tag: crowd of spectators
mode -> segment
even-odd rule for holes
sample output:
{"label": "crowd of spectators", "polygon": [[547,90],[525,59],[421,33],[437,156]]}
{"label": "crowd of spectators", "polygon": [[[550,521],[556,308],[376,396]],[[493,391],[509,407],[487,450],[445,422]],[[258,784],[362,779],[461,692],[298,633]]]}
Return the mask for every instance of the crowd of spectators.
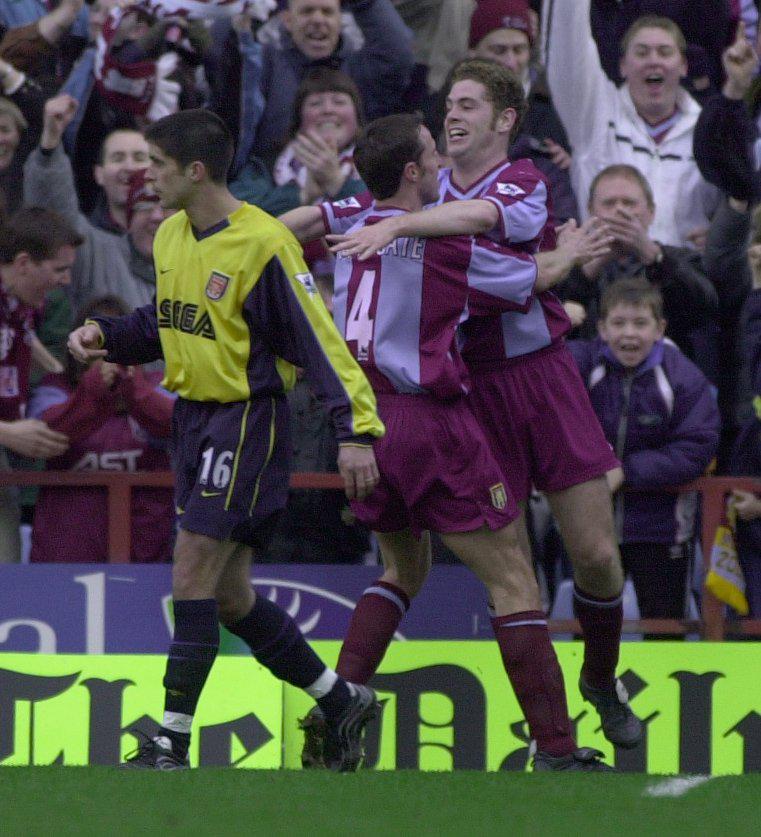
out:
{"label": "crowd of spectators", "polygon": [[[351,159],[355,140],[365,121],[403,110],[421,111],[445,158],[443,129],[448,79],[456,62],[469,55],[495,60],[516,73],[529,106],[509,151],[511,160],[529,157],[547,178],[556,224],[595,215],[610,225],[611,254],[575,270],[556,288],[573,326],[571,346],[606,435],[624,466],[624,484],[614,499],[625,566],[634,581],[642,616],[683,616],[692,579],[696,499],[657,491],[689,481],[708,471],[761,478],[761,218],[755,207],[761,199],[761,90],[758,0],[543,0],[293,0],[217,3],[212,0],[52,0],[0,0],[0,224],[22,206],[43,206],[60,214],[81,237],[69,285],[33,310],[0,289],[0,469],[35,460],[54,470],[165,470],[172,398],[160,388],[161,368],[127,369],[101,362],[85,371],[64,356],[62,337],[89,313],[129,311],[150,301],[156,288],[151,245],[165,214],[144,175],[149,153],[142,129],[177,109],[206,106],[221,115],[237,141],[229,187],[236,196],[277,215],[299,206],[349,198],[366,190]],[[107,561],[105,489],[48,487],[22,506],[22,519],[31,529],[31,561]],[[372,552],[371,542],[336,492],[295,492],[265,560],[361,562]],[[291,395],[296,470],[335,470],[336,452],[328,424],[307,383],[300,381]],[[132,493],[133,561],[169,561],[173,531],[172,498],[147,487]],[[727,501],[735,508],[738,550],[748,587],[751,615],[761,616],[761,497],[738,490]],[[316,243],[305,252],[321,293],[330,301],[333,263],[325,243]],[[18,496],[6,487],[0,494],[0,526],[6,534],[18,526]],[[23,335],[38,370],[16,370],[13,335]],[[531,536],[545,562],[550,535],[536,521]],[[19,560],[18,540],[4,535],[0,561]],[[0,275],[17,268],[0,252]]]}

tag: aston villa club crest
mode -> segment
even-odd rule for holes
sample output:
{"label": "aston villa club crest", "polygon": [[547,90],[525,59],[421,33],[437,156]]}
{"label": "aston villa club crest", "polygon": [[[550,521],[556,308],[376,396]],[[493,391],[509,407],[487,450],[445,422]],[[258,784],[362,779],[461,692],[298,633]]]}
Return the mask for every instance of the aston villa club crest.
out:
{"label": "aston villa club crest", "polygon": [[221,299],[225,293],[232,278],[218,271],[212,271],[206,285],[205,293],[208,298],[215,301]]}
{"label": "aston villa club crest", "polygon": [[506,507],[507,501],[506,492],[503,483],[499,483],[489,488],[492,506],[498,510],[502,510]]}

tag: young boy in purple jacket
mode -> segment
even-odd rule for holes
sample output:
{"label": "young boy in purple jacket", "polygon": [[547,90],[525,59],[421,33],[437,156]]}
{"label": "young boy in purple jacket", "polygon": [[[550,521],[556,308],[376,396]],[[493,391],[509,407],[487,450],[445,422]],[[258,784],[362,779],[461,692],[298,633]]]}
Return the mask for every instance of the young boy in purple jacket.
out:
{"label": "young boy in purple jacket", "polygon": [[701,475],[716,454],[719,435],[719,414],[714,393],[702,372],[669,341],[664,339],[665,322],[660,291],[645,280],[628,278],[614,283],[603,293],[597,340],[569,342],[606,437],[623,465],[624,487],[614,497],[615,519],[624,568],[634,583],[642,618],[684,618],[689,550],[694,530],[696,498],[693,493],[676,495],[658,489],[683,484]]}

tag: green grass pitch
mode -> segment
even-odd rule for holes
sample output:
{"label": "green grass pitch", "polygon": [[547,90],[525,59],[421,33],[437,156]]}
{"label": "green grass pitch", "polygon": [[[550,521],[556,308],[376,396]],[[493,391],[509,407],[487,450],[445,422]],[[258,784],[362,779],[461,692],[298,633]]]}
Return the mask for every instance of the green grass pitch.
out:
{"label": "green grass pitch", "polygon": [[229,770],[209,769],[177,773],[128,772],[110,768],[11,767],[0,769],[0,834],[4,837],[47,835],[259,835],[463,835],[653,835],[758,835],[761,831],[761,775],[715,778],[675,798],[651,798],[645,792],[664,781],[663,777],[627,775],[475,773],[361,772],[350,776],[322,772]]}

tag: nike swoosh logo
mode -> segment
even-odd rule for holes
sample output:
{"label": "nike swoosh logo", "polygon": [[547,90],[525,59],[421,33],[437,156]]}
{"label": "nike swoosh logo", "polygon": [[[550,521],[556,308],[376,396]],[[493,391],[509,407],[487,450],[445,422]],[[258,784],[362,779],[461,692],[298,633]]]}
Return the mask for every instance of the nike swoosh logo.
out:
{"label": "nike swoosh logo", "polygon": [[159,272],[162,275],[173,270],[175,268],[169,268],[165,269],[160,269]]}
{"label": "nike swoosh logo", "polygon": [[212,491],[202,490],[201,495],[201,496],[205,498],[219,496],[223,493],[222,491],[218,491],[214,492]]}

